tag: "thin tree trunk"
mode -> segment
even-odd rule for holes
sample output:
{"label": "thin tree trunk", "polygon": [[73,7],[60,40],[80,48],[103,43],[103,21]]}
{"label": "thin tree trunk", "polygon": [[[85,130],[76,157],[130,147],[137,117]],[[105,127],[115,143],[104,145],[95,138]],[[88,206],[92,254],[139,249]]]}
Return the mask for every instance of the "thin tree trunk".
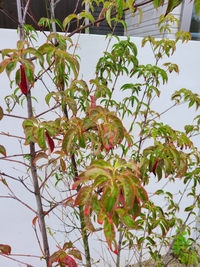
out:
{"label": "thin tree trunk", "polygon": [[[49,256],[50,258],[49,246],[48,241],[46,228],[43,207],[40,192],[38,181],[37,172],[35,164],[33,162],[35,158],[36,154],[35,149],[35,145],[32,141],[30,144],[31,165],[31,173],[33,181],[34,190],[36,201],[38,212],[38,216],[43,243],[44,253],[45,254],[46,266],[49,267]],[[32,117],[32,110],[31,93],[30,88],[27,95],[27,96],[28,118]]]}
{"label": "thin tree trunk", "polygon": [[[46,228],[44,216],[45,216],[44,213],[41,198],[40,192],[37,175],[37,171],[34,163],[33,162],[35,158],[36,154],[35,149],[35,145],[32,141],[30,144],[31,165],[31,173],[33,182],[34,190],[36,201],[38,212],[38,216],[43,243],[44,253],[45,254],[46,266],[49,267],[49,259],[50,255]],[[20,24],[20,38],[21,42],[24,38],[23,33],[23,22],[22,15],[21,0],[16,0],[17,6],[18,15],[18,19]],[[28,118],[33,117],[32,108],[31,91],[29,87],[27,96],[27,100]]]}
{"label": "thin tree trunk", "polygon": [[[83,206],[79,206],[79,215],[81,227],[82,237],[85,254],[86,264],[87,267],[91,267],[91,262],[90,251],[89,247],[87,231],[84,229],[86,226],[85,222],[84,221],[84,215]],[[75,156],[73,153],[71,157],[72,167],[74,172],[74,176],[75,178],[78,177],[78,172],[76,163]],[[68,114],[67,107],[65,107],[64,112],[65,117],[68,119],[69,119]],[[77,188],[77,191],[79,191],[81,187],[80,188],[80,184]]]}
{"label": "thin tree trunk", "polygon": [[[122,244],[123,237],[123,233],[121,230],[119,233],[118,249],[117,262],[116,267],[120,267],[120,256]],[[120,227],[121,229],[122,225],[120,222]]]}

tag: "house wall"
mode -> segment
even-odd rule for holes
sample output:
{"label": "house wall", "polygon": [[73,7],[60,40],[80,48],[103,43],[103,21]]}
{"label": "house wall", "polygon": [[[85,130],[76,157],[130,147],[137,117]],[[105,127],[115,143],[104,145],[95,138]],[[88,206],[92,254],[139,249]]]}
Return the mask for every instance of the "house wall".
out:
{"label": "house wall", "polygon": [[[41,252],[38,248],[38,244],[32,226],[32,221],[35,216],[31,211],[15,200],[0,198],[0,244],[9,244],[12,248],[12,254],[24,254],[41,256]],[[182,88],[187,88],[199,94],[199,75],[200,47],[198,42],[191,41],[186,44],[178,42],[177,49],[172,58],[165,58],[160,62],[160,66],[165,62],[170,61],[179,65],[180,75],[171,73],[167,85],[160,85],[161,94],[160,98],[153,101],[152,108],[156,111],[161,113],[167,109],[173,104],[170,99],[173,92]],[[95,67],[98,60],[106,49],[107,43],[104,35],[74,35],[73,42],[78,42],[81,49],[77,50],[77,54],[81,57],[81,65],[79,78],[85,80],[90,88],[89,80],[95,77]],[[162,121],[177,130],[184,131],[184,124],[190,124],[198,113],[195,113],[195,107],[188,109],[188,103],[169,110],[161,116]],[[97,232],[90,235],[89,240],[91,248],[91,255],[95,262],[97,267],[107,266],[99,255],[99,253],[113,266],[112,257],[116,258],[114,254],[110,255],[106,246],[97,239],[103,239],[101,232]],[[140,64],[154,64],[155,62],[151,48],[148,44],[142,48],[141,45],[142,38],[138,37],[131,37],[131,41],[135,43],[138,49],[138,58]],[[0,123],[0,132],[10,133],[17,136],[24,135],[21,125],[23,120],[17,119],[13,120],[9,117],[5,116]],[[0,171],[8,174],[14,177],[26,177],[27,171],[25,166],[12,162],[0,160]],[[29,204],[33,209],[37,209],[36,207],[34,195],[29,192],[19,183],[12,180],[8,180],[9,184],[14,191],[16,195]],[[1,42],[0,43],[0,50],[6,48],[14,48],[18,38],[17,34],[15,30],[10,30],[0,29]],[[43,100],[44,95],[42,81],[38,81],[35,85],[32,94],[38,99],[38,103],[33,101],[36,114],[48,109],[48,107]],[[4,71],[0,76],[0,106],[6,109],[4,98],[7,95],[12,94],[16,87],[14,84],[12,90],[7,76]],[[57,251],[55,239],[59,241],[61,245],[65,242],[69,240],[73,242],[79,238],[79,232],[62,235],[62,233],[58,232],[54,236],[54,238],[48,235],[51,253]],[[19,140],[0,135],[0,144],[5,145],[8,155],[22,153]],[[121,101],[125,94],[120,91],[120,87],[125,83],[133,82],[134,83],[141,82],[136,78],[127,78],[124,74],[119,80],[114,96],[117,101]],[[177,203],[181,195],[177,193],[184,190],[183,182],[177,178],[175,183],[169,183],[166,189],[174,194],[174,201]],[[18,256],[13,256],[14,259],[27,262],[35,267],[44,267],[45,264],[39,258]],[[151,194],[162,187],[168,180],[163,179],[157,184],[157,178],[151,177],[149,186],[147,188],[148,193]],[[48,226],[56,230],[61,228],[62,223],[53,214],[45,219]],[[192,204],[192,198],[184,196],[180,206],[180,211],[178,214],[183,220],[188,215],[184,213],[184,208]],[[19,264],[0,255],[0,266],[18,267]],[[15,108],[15,115],[26,117],[27,112],[25,99],[23,109],[17,104]],[[122,253],[121,266],[125,266],[129,257],[128,250]],[[0,183],[0,196],[8,196],[8,191],[3,183]],[[46,79],[47,88],[51,91],[56,90],[52,84],[51,80]],[[37,46],[41,45],[47,39],[39,32],[39,39]],[[128,128],[133,118],[131,116],[123,122]],[[160,197],[155,197],[154,201],[160,205],[165,206],[165,202],[160,203]],[[192,140],[200,150],[198,136]],[[82,252],[84,250],[78,240],[75,244]],[[139,131],[135,128],[135,142],[139,137]],[[115,37],[111,42],[109,49],[116,41]],[[53,191],[52,195],[58,197],[61,195]],[[28,153],[28,147],[23,150],[23,153]],[[50,186],[55,182],[52,176]],[[44,169],[42,169],[41,178],[43,178]],[[65,232],[70,231],[66,225]],[[28,185],[32,189],[31,180]],[[67,219],[64,223],[71,224]],[[69,214],[73,213],[69,207]],[[13,74],[10,79],[15,79]],[[52,119],[52,114],[47,119]],[[123,40],[127,37],[119,37]],[[50,197],[44,192],[45,196]],[[21,160],[18,156],[17,160]]]}
{"label": "house wall", "polygon": [[[135,17],[132,16],[131,12],[127,12],[125,18],[125,19],[127,26],[127,32],[125,32],[125,35],[135,36],[141,37],[152,36],[160,38],[161,37],[158,26],[159,18],[165,11],[167,7],[167,3],[160,7],[156,10],[153,5],[153,3],[149,3],[149,4],[140,7],[143,13],[143,16],[142,21],[139,26],[140,27],[136,27],[139,21],[139,12],[137,11],[136,10]],[[179,5],[178,7],[174,9],[172,13],[179,21],[180,17],[181,19],[182,5]],[[175,24],[171,31],[171,33],[166,32],[164,36],[170,38],[174,39],[174,32],[175,34],[178,28]],[[137,1],[137,4],[141,2],[143,1]]]}

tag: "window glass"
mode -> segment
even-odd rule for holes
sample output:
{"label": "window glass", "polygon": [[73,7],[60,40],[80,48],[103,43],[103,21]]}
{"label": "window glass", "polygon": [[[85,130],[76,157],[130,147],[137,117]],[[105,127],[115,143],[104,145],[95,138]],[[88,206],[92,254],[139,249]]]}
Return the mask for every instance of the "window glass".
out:
{"label": "window glass", "polygon": [[194,8],[193,9],[191,21],[190,28],[190,32],[192,36],[192,40],[200,40],[200,22],[199,17],[198,19],[195,13]]}

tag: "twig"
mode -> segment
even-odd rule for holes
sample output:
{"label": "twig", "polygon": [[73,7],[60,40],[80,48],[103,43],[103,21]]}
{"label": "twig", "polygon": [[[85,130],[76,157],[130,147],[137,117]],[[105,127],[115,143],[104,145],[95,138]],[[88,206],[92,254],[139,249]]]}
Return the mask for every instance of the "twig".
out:
{"label": "twig", "polygon": [[[4,9],[1,7],[0,6],[0,10],[7,16],[12,20],[18,24],[19,25],[20,25],[19,21],[16,19],[11,15]],[[0,52],[1,52],[1,51],[0,50]]]}
{"label": "twig", "polygon": [[19,161],[18,161],[5,158],[0,158],[2,160],[6,160],[11,162],[15,162],[23,165],[29,168],[31,167],[27,164]]}
{"label": "twig", "polygon": [[48,113],[48,112],[53,110],[59,107],[60,105],[61,104],[56,104],[55,106],[50,109],[47,110],[35,116],[35,118],[41,117],[40,116],[45,114]]}
{"label": "twig", "polygon": [[20,116],[13,115],[9,114],[3,114],[4,116],[16,118],[23,119],[23,120],[27,119],[27,118]]}
{"label": "twig", "polygon": [[9,259],[17,262],[25,265],[28,267],[35,267],[27,263],[14,259],[9,256],[6,255],[2,253],[0,253],[0,255]]}
{"label": "twig", "polygon": [[23,17],[23,21],[22,19],[23,23],[24,24],[25,24],[25,20],[28,8],[30,1],[31,0],[28,0],[25,7]]}

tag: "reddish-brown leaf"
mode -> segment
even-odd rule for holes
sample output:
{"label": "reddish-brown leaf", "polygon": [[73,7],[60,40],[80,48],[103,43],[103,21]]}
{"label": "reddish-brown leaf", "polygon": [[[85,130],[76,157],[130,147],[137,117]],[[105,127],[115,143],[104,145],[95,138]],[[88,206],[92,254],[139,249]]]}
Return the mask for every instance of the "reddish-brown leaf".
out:
{"label": "reddish-brown leaf", "polygon": [[80,260],[82,260],[81,252],[79,250],[73,249],[69,251],[68,250],[68,254],[72,255],[76,258]]}
{"label": "reddish-brown leaf", "polygon": [[38,216],[35,216],[33,220],[32,219],[32,224],[35,225],[38,218]]}
{"label": "reddish-brown leaf", "polygon": [[49,153],[50,155],[53,151],[55,147],[54,141],[53,140],[48,133],[49,132],[45,132],[46,139],[48,144],[49,149]]}
{"label": "reddish-brown leaf", "polygon": [[156,161],[153,166],[152,168],[152,172],[153,172],[155,176],[156,174],[156,170],[158,163],[159,160],[157,158]]}
{"label": "reddish-brown leaf", "polygon": [[26,76],[24,64],[23,64],[21,65],[20,66],[20,82],[19,86],[23,94],[27,94],[28,92],[28,87],[27,78]]}
{"label": "reddish-brown leaf", "polygon": [[74,259],[67,255],[66,255],[64,259],[61,261],[69,267],[78,267]]}

